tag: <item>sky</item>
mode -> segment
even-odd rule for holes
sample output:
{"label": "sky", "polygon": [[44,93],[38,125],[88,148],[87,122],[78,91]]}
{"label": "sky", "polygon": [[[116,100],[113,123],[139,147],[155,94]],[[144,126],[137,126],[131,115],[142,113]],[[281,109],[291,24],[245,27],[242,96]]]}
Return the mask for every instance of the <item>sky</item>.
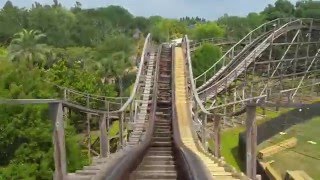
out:
{"label": "sky", "polygon": [[[209,20],[213,20],[218,18],[222,16],[226,13],[229,15],[245,16],[250,12],[259,12],[263,10],[268,4],[274,4],[275,0],[77,0],[77,1],[81,2],[83,8],[92,8],[105,6],[112,5],[119,5],[127,9],[136,16],[143,16],[148,17],[154,15],[158,15],[169,18],[178,18],[186,16],[193,17],[197,16],[205,18]],[[34,0],[10,0],[15,5],[21,7],[31,7]],[[69,8],[75,5],[76,0],[63,0],[58,0],[62,5]],[[52,4],[53,0],[35,0],[42,4]],[[5,4],[6,0],[0,0],[0,8]],[[296,0],[289,0],[295,4]]]}

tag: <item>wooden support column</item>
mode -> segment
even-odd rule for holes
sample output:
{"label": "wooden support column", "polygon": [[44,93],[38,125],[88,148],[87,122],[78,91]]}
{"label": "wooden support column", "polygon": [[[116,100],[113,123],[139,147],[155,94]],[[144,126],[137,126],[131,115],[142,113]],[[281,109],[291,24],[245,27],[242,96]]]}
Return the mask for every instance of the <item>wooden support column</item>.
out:
{"label": "wooden support column", "polygon": [[120,148],[121,150],[124,146],[123,133],[124,116],[124,112],[120,112],[122,113],[119,113],[120,120],[119,121],[119,138]]}
{"label": "wooden support column", "polygon": [[198,120],[198,106],[196,101],[194,98],[194,121],[197,122]]}
{"label": "wooden support column", "polygon": [[221,133],[220,135],[221,127],[221,118],[218,116],[214,116],[214,155],[219,158],[220,156],[221,158],[221,151],[220,153],[221,147]]}
{"label": "wooden support column", "polygon": [[133,109],[134,103],[136,101],[132,101],[129,106],[130,106],[129,113],[129,122],[134,122],[133,116],[133,112],[134,108]]}
{"label": "wooden support column", "polygon": [[100,156],[103,157],[107,157],[107,143],[108,139],[106,130],[106,120],[107,116],[105,113],[101,115],[100,118],[99,126],[100,130]]}
{"label": "wooden support column", "polygon": [[107,111],[106,124],[106,141],[107,139],[106,143],[107,157],[108,157],[110,153],[110,149],[109,134],[109,130],[110,126],[109,125],[110,121],[109,123],[110,115],[110,102],[106,100],[105,103],[105,107]]}
{"label": "wooden support column", "polygon": [[[90,124],[91,114],[87,113],[86,114],[87,130],[88,140],[87,145],[88,151],[88,155],[89,163],[91,163],[91,132],[90,134],[91,129]],[[91,96],[87,95],[86,104],[87,108],[89,108],[90,104],[89,105],[90,101],[90,97]]]}
{"label": "wooden support column", "polygon": [[[64,127],[67,127],[68,122],[67,122],[69,111],[68,107],[64,106],[66,107],[63,107],[63,112],[65,121],[64,122]],[[68,90],[66,89],[64,89],[64,95],[63,100],[66,101],[68,100]]]}
{"label": "wooden support column", "polygon": [[91,160],[91,128],[90,124],[91,114],[87,113],[86,112],[87,120],[87,128],[88,142],[87,146],[88,150],[88,154],[89,162],[91,162],[90,158]]}
{"label": "wooden support column", "polygon": [[254,179],[256,178],[256,161],[257,141],[257,134],[256,115],[256,106],[252,105],[247,105],[246,110],[247,114],[246,125],[246,174],[249,178]]}
{"label": "wooden support column", "polygon": [[67,176],[66,158],[65,139],[64,125],[63,116],[63,110],[62,103],[53,103],[49,105],[50,115],[50,117],[53,123],[53,136],[54,152],[55,170],[53,179],[56,180],[65,180]]}
{"label": "wooden support column", "polygon": [[110,117],[109,108],[108,111],[106,119],[106,130],[107,128],[106,137],[107,141],[106,142],[107,156],[107,158],[110,154],[110,141],[109,137],[110,127]]}
{"label": "wooden support column", "polygon": [[204,117],[202,123],[202,143],[203,147],[207,152],[207,142],[206,133],[207,135],[206,131],[207,121],[207,116],[209,115],[205,114],[204,113]]}

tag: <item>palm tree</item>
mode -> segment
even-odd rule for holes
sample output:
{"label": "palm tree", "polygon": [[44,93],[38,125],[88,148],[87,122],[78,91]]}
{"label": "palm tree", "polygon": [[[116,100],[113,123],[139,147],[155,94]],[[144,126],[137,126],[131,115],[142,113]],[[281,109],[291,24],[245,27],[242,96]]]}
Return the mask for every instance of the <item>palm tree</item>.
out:
{"label": "palm tree", "polygon": [[28,65],[29,67],[33,67],[33,64],[36,63],[42,65],[46,57],[45,53],[49,52],[49,47],[45,44],[41,44],[39,43],[42,38],[46,37],[46,35],[37,30],[31,30],[29,31],[25,29],[24,29],[20,32],[15,34],[13,39],[8,49],[9,51],[9,59],[13,61],[25,61]]}
{"label": "palm tree", "polygon": [[124,52],[116,52],[118,53],[113,53],[111,57],[101,59],[98,63],[98,68],[101,72],[105,78],[116,77],[118,82],[119,88],[119,96],[121,97],[123,94],[123,78],[128,72],[128,70],[131,66],[131,64],[127,56]]}

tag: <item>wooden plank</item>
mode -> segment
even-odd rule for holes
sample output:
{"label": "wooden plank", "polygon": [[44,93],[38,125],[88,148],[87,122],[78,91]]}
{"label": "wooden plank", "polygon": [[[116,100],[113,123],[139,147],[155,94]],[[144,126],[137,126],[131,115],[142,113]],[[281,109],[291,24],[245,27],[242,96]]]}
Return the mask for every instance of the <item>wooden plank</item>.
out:
{"label": "wooden plank", "polygon": [[220,135],[221,128],[221,124],[220,122],[221,118],[217,116],[216,117],[215,119],[214,117],[214,153],[215,157],[219,158],[220,156],[221,158],[221,133]]}
{"label": "wooden plank", "polygon": [[106,118],[107,118],[105,113],[101,115],[100,122],[100,127],[99,125],[100,131],[100,156],[103,157],[107,157],[107,144],[108,138],[107,140],[106,124]]}
{"label": "wooden plank", "polygon": [[55,166],[55,170],[53,179],[56,180],[65,180],[67,176],[66,159],[65,138],[64,126],[63,117],[63,108],[62,103],[53,103],[49,105],[50,117],[52,119],[53,127],[54,127],[53,132],[54,155]]}
{"label": "wooden plank", "polygon": [[258,156],[258,158],[262,159],[270,156],[286,149],[291,148],[297,145],[297,139],[295,137],[291,137],[293,138],[290,138],[274,145],[270,146],[259,151]]}
{"label": "wooden plank", "polygon": [[246,108],[247,113],[246,126],[246,170],[246,174],[249,178],[254,179],[256,176],[256,159],[257,139],[257,134],[256,115],[256,106],[247,106]]}

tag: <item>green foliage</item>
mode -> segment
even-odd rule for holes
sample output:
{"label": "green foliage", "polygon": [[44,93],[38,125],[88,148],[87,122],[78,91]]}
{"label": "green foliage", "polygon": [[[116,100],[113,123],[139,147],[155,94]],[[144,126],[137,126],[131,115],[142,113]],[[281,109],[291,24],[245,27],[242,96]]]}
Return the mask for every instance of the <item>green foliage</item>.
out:
{"label": "green foliage", "polygon": [[187,32],[187,29],[186,24],[183,23],[178,21],[179,20],[165,19],[158,19],[155,21],[155,25],[151,28],[151,33],[153,37],[153,40],[160,42],[168,41],[173,39],[182,38],[184,34],[188,33]]}
{"label": "green foliage", "polygon": [[140,17],[135,17],[133,20],[132,28],[134,29],[134,28],[138,29],[146,35],[148,32],[149,34],[150,26],[150,20],[144,17],[142,17],[138,16]]}
{"label": "green foliage", "polygon": [[215,37],[221,37],[225,34],[224,29],[221,28],[218,24],[214,22],[209,22],[211,23],[200,24],[196,24],[196,26],[192,31],[192,35],[193,39],[198,40]]}
{"label": "green foliage", "polygon": [[72,68],[68,68],[66,64],[67,64],[65,60],[60,60],[55,64],[46,72],[46,76],[47,76],[50,82],[53,82],[62,86],[68,87],[72,87],[73,89],[87,93],[94,94],[99,94],[107,96],[115,96],[115,93],[112,85],[106,85],[102,83],[100,78],[98,72],[95,72],[84,70],[81,68],[80,64],[74,64]]}
{"label": "green foliage", "polygon": [[0,46],[0,61],[8,56],[8,54],[7,49]]}
{"label": "green foliage", "polygon": [[185,22],[188,26],[192,26],[198,23],[206,23],[207,21],[207,20],[203,18],[199,18],[198,16],[196,17],[191,17],[191,18],[187,16],[185,17],[180,18],[181,23],[182,22]]}
{"label": "green foliage", "polygon": [[265,20],[265,16],[255,13],[249,13],[247,17],[228,16],[227,14],[222,17],[218,19],[217,23],[221,26],[225,28],[226,33],[226,37],[230,38],[231,37],[235,39],[240,39],[244,37],[246,35],[252,30],[262,24]]}
{"label": "green foliage", "polygon": [[71,39],[71,35],[72,29],[76,21],[75,15],[69,11],[61,7],[41,6],[37,6],[32,8],[28,15],[28,23],[30,28],[40,30],[47,35],[47,44],[53,45],[59,47],[64,47],[69,46],[74,44],[73,40]]}
{"label": "green foliage", "polygon": [[6,3],[3,9],[0,10],[0,42],[7,44],[9,43],[12,36],[19,31],[26,27],[26,21],[27,23],[25,16],[26,18],[27,11],[23,9],[19,9],[19,8],[13,6],[12,3]]}
{"label": "green foliage", "polygon": [[[0,126],[1,131],[0,135],[1,139],[0,146],[1,150],[0,155],[0,165],[5,167],[0,170],[0,179],[51,179],[53,168],[52,124],[48,118],[48,107],[44,105],[13,106],[1,105],[0,112],[0,117],[1,121]],[[0,70],[0,97],[5,98],[54,98],[58,95],[53,87],[41,80],[45,75],[44,71],[37,69],[28,69],[22,65],[18,66],[9,61],[1,61]],[[68,166],[70,170],[74,170],[82,166],[83,162],[79,161],[80,147],[78,143],[72,139],[72,125],[66,131],[66,144],[68,151]]]}
{"label": "green foliage", "polygon": [[295,14],[296,17],[301,17],[305,18],[310,17],[318,19],[320,19],[320,2],[318,1],[298,1],[296,5],[296,9]]}
{"label": "green foliage", "polygon": [[213,44],[204,44],[193,53],[192,58],[192,65],[195,78],[196,77],[212,66],[215,63],[219,60],[222,55],[222,51],[221,51],[220,47],[212,45]]}
{"label": "green foliage", "polygon": [[273,20],[278,18],[282,18],[293,17],[295,9],[293,4],[291,4],[291,2],[287,0],[277,0],[274,6],[272,5],[270,5],[267,7],[265,9],[262,13],[263,14],[266,16],[266,20]]}
{"label": "green foliage", "polygon": [[[0,143],[1,152],[0,153],[0,164],[3,168],[0,169],[0,179],[51,179],[54,165],[53,161],[52,130],[51,122],[48,118],[48,107],[44,105],[38,106],[13,106],[1,105],[0,112],[0,127],[1,131],[0,136],[2,140]],[[22,64],[19,65],[9,61],[0,61],[0,97],[5,98],[27,98],[25,99],[36,98],[45,99],[59,97],[59,92],[52,86],[42,80],[47,80],[64,86],[72,87],[77,90],[95,94],[102,94],[108,96],[114,96],[115,92],[112,86],[103,84],[99,78],[98,74],[93,72],[85,71],[78,65],[76,64],[71,67],[66,67],[66,62],[61,60],[56,63],[49,70],[45,71],[35,68],[30,69]],[[79,169],[88,162],[85,155],[81,152],[81,148],[75,133],[77,132],[79,127],[75,125],[74,117],[72,115],[66,130],[66,148],[68,161],[67,164],[69,173]]]}
{"label": "green foliage", "polygon": [[94,54],[95,52],[93,48],[89,47],[69,47],[65,48],[52,48],[52,56],[49,57],[47,63],[48,66],[51,67],[53,63],[54,63],[62,59],[67,61],[67,66],[70,67],[71,67],[76,64],[81,64],[81,66],[83,69],[90,70],[90,69],[95,61],[94,58]]}
{"label": "green foliage", "polygon": [[47,35],[41,33],[40,31],[34,30],[26,31],[28,30],[23,29],[23,31],[18,33],[14,35],[14,38],[11,42],[10,46],[8,47],[9,53],[9,59],[15,61],[21,62],[23,59],[27,62],[23,62],[21,63],[25,63],[32,67],[34,63],[36,63],[40,65],[40,66],[44,64],[45,56],[45,52],[46,54],[49,50],[46,45],[47,44],[42,44],[38,43]]}

